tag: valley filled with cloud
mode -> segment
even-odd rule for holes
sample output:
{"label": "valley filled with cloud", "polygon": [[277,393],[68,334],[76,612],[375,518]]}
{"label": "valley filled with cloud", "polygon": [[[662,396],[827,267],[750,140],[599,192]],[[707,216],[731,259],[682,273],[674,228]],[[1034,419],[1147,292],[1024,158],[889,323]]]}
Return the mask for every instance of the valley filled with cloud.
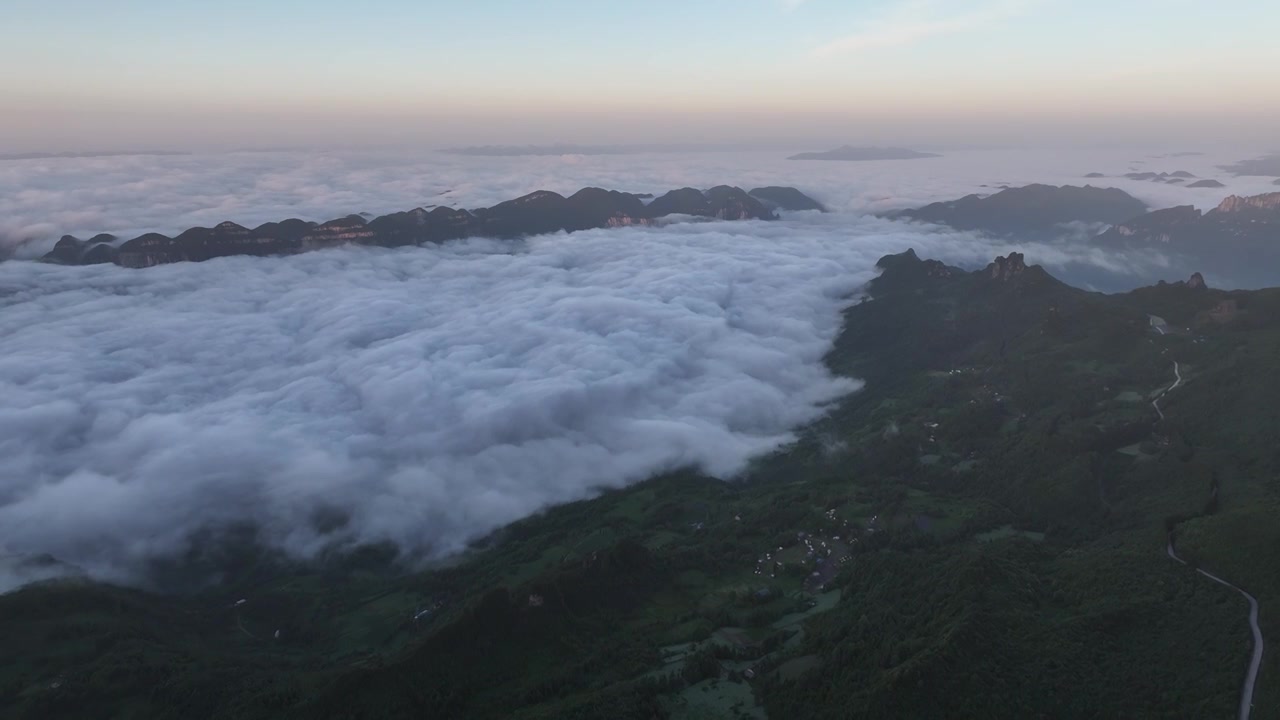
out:
{"label": "valley filled with cloud", "polygon": [[[499,527],[547,507],[683,467],[732,480],[757,456],[776,448],[860,382],[833,376],[821,362],[881,256],[906,249],[967,267],[980,267],[1014,246],[967,233],[874,218],[864,212],[953,197],[993,182],[1023,182],[1038,172],[1022,157],[993,158],[982,175],[960,160],[827,166],[708,153],[684,164],[671,157],[432,159],[431,169],[383,157],[242,153],[212,164],[197,156],[22,161],[0,164],[7,232],[20,258],[64,233],[171,231],[229,219],[249,225],[290,216],[318,219],[359,211],[378,213],[436,202],[474,208],[539,188],[568,192],[587,184],[638,192],[717,184],[796,184],[838,212],[791,214],[776,222],[698,222],[542,236],[516,242],[477,239],[421,248],[341,248],[279,258],[236,257],[134,270],[112,266],[62,267],[14,259],[0,267],[0,552],[23,557],[47,554],[104,579],[139,584],[149,563],[176,556],[227,529],[252,526],[267,545],[297,558],[364,543],[391,542],[411,565],[446,557]],[[1061,269],[1158,267],[1160,257],[1127,257],[1076,245],[1019,245],[1030,261]],[[1186,188],[1141,188],[1157,194],[1202,198]]]}

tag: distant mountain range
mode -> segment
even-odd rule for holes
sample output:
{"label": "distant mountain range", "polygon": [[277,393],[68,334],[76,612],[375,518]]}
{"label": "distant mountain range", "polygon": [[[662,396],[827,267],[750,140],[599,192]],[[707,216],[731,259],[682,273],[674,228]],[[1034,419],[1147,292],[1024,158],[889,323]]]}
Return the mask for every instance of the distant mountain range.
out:
{"label": "distant mountain range", "polygon": [[953,201],[937,202],[915,209],[903,210],[887,214],[892,217],[942,224],[964,230],[978,230],[997,235],[1039,238],[1059,234],[1061,224],[1073,222],[1098,223],[1117,223],[1142,214],[1147,210],[1146,205],[1122,190],[1089,186],[1056,186],[1034,184],[1023,187],[1008,188],[989,196],[969,195]]}
{"label": "distant mountain range", "polygon": [[1248,197],[1229,196],[1213,209],[1203,212],[1190,205],[1157,210],[1115,225],[1094,239],[1095,244],[1110,248],[1153,249],[1190,258],[1187,267],[1193,266],[1218,275],[1231,277],[1248,286],[1268,285],[1276,282],[1280,273],[1280,191]]}
{"label": "distant mountain range", "polygon": [[858,147],[846,145],[828,151],[800,153],[789,157],[789,160],[860,161],[918,159],[923,158],[940,157],[939,155],[900,148]]}
{"label": "distant mountain range", "polygon": [[1197,177],[1193,174],[1184,170],[1179,170],[1172,172],[1131,172],[1124,175],[1127,179],[1161,182],[1172,184],[1179,184],[1184,182],[1188,179],[1193,179]]}
{"label": "distant mountain range", "polygon": [[566,143],[544,145],[491,145],[444,148],[438,152],[455,155],[489,157],[580,155],[610,155],[656,153],[729,151],[753,149],[760,149],[756,146],[733,144],[676,143],[586,145]]}
{"label": "distant mountain range", "polygon": [[[1280,153],[1276,153],[1258,158],[1240,161],[1231,165],[1223,166],[1223,169],[1236,175],[1246,176],[1280,176]],[[1280,177],[1278,177],[1276,184],[1280,184]]]}
{"label": "distant mountain range", "polygon": [[137,268],[184,261],[200,261],[232,255],[285,255],[350,243],[388,247],[431,243],[476,236],[508,238],[555,232],[651,224],[668,215],[683,215],[724,220],[775,220],[774,209],[789,210],[821,209],[820,205],[793,187],[759,188],[748,193],[740,188],[720,185],[705,191],[692,188],[675,189],[645,204],[640,195],[587,187],[568,197],[542,190],[491,207],[472,210],[445,207],[419,208],[367,220],[359,214],[319,223],[295,219],[268,223],[252,229],[228,221],[211,228],[195,227],[172,237],[153,232],[119,243],[115,236],[103,234],[86,240],[64,235],[43,261],[72,265],[108,263]]}
{"label": "distant mountain range", "polygon": [[82,152],[35,152],[13,153],[0,153],[0,160],[56,159],[61,158],[89,158],[127,156],[186,156],[192,153],[180,151],[86,151]]}
{"label": "distant mountain range", "polygon": [[1280,192],[1247,197],[1231,196],[1206,213],[1189,205],[1148,211],[1141,201],[1116,188],[1031,185],[1006,189],[987,197],[971,195],[955,200],[887,214],[891,217],[942,224],[964,230],[974,230],[1012,239],[1048,241],[1064,238],[1063,224],[1075,222],[1104,223],[1112,226],[1091,240],[1095,245],[1115,250],[1148,250],[1160,253],[1178,273],[1198,269],[1239,286],[1254,287],[1280,283]]}
{"label": "distant mountain range", "polygon": [[[1187,171],[1180,170],[1172,172],[1131,172],[1123,175],[1126,179],[1141,180],[1171,184],[1181,184],[1188,180],[1198,177]],[[1226,186],[1218,180],[1212,179],[1202,179],[1184,185],[1189,188],[1222,188]],[[1092,172],[1083,176],[1088,179],[1097,179],[1107,177],[1104,173]]]}

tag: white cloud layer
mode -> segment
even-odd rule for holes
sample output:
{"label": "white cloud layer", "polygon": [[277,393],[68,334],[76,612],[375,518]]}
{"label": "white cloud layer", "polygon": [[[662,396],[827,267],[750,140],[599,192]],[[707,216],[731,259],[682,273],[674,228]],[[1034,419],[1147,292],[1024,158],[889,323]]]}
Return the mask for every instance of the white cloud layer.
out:
{"label": "white cloud layer", "polygon": [[[195,225],[212,226],[226,219],[250,226],[291,217],[320,221],[363,211],[379,214],[433,204],[486,206],[540,189],[569,193],[588,185],[638,192],[660,192],[686,185],[703,188],[725,183],[744,186],[794,185],[839,211],[856,213],[914,206],[971,193],[990,193],[1003,183],[1091,184],[1118,187],[1157,207],[1188,204],[1212,208],[1228,193],[1249,194],[1275,190],[1267,178],[1232,178],[1214,166],[1257,155],[1257,150],[1227,149],[1196,157],[1152,158],[1150,150],[1119,149],[1077,150],[942,150],[944,157],[910,161],[842,162],[786,161],[787,152],[742,152],[550,157],[474,158],[419,151],[375,152],[286,152],[0,161],[0,258],[16,249],[19,257],[43,254],[64,232],[85,238],[103,231],[129,238],[150,230],[173,234]],[[1226,189],[1194,189],[1116,177],[1132,170],[1172,171],[1182,169],[1226,182]],[[1084,174],[1097,171],[1109,177],[1086,181]],[[1159,152],[1205,149],[1174,147]]]}
{"label": "white cloud layer", "polygon": [[[540,237],[516,244],[477,240],[425,248],[344,248],[284,258],[231,258],[136,271],[109,266],[63,267],[11,260],[0,268],[0,555],[49,553],[103,578],[135,583],[147,562],[181,553],[198,530],[255,522],[270,545],[302,558],[329,544],[391,540],[412,559],[433,559],[529,513],[684,465],[728,478],[858,384],[829,374],[820,361],[839,330],[840,314],[884,254],[915,247],[921,255],[975,267],[1016,246],[1034,262],[1120,271],[1158,266],[1162,258],[1126,257],[1062,246],[995,243],[969,234],[879,220],[855,212],[949,197],[980,182],[1019,181],[1032,174],[1024,159],[995,157],[980,174],[959,162],[803,163],[706,154],[693,164],[669,156],[458,161],[409,159],[246,154],[222,158],[121,158],[0,165],[0,203],[20,233],[169,230],[232,219],[249,224],[292,215],[318,219],[355,211],[404,209],[444,194],[467,207],[487,204],[542,187],[568,192],[587,183],[642,192],[718,183],[799,185],[843,212],[798,214],[777,222],[679,224]],[[316,519],[346,513],[348,524],[322,533]],[[0,566],[0,591],[20,581]]]}

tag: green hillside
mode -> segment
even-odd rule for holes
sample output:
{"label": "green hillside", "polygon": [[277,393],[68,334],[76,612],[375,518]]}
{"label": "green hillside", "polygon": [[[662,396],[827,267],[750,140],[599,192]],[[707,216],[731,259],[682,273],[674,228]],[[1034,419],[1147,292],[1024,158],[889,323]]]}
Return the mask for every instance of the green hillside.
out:
{"label": "green hillside", "polygon": [[[868,300],[851,307],[828,364],[867,383],[784,449],[757,461],[742,478],[727,482],[679,471],[518,522],[447,567],[407,574],[386,547],[303,567],[265,554],[251,540],[206,548],[186,566],[156,569],[172,588],[217,570],[219,581],[165,594],[71,581],[47,582],[0,597],[0,718],[848,718],[1233,717],[1252,643],[1244,598],[1166,557],[1166,535],[1172,531],[1184,556],[1257,596],[1264,636],[1280,640],[1279,428],[1280,290],[1225,292],[1172,283],[1115,296],[1077,291],[1013,256],[974,274],[907,254],[886,257]],[[1264,656],[1254,718],[1280,718],[1280,660]]]}

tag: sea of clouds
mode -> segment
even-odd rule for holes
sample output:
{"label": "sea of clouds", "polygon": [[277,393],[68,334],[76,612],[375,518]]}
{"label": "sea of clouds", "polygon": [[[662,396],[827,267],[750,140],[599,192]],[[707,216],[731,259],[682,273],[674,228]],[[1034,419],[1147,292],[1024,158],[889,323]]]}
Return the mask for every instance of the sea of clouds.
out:
{"label": "sea of clouds", "polygon": [[[682,166],[673,157],[442,159],[439,172],[379,160],[245,153],[203,168],[198,157],[39,161],[27,175],[0,164],[0,186],[23,184],[16,196],[0,193],[24,233],[44,223],[72,232],[167,230],[231,219],[248,224],[294,215],[316,219],[362,210],[384,213],[447,195],[466,207],[489,204],[542,186],[567,192],[588,183],[640,192],[716,184],[797,184],[843,212],[792,214],[777,222],[695,223],[541,236],[514,243],[477,239],[418,249],[340,248],[285,258],[233,258],[131,271],[113,266],[64,267],[14,260],[0,266],[0,556],[52,555],[101,579],[141,583],[147,563],[184,554],[196,533],[252,523],[270,546],[304,559],[335,545],[391,541],[413,562],[453,554],[492,530],[542,509],[685,466],[732,479],[755,456],[778,447],[860,383],[831,375],[821,361],[880,256],[914,247],[919,254],[974,268],[1013,248],[976,235],[877,219],[857,212],[878,203],[851,173],[894,171],[777,163],[774,175],[736,157],[708,154]],[[1154,262],[1065,245],[1017,247],[1050,267],[1125,270]],[[961,180],[945,177],[921,190],[910,178],[882,183],[895,202],[936,200],[960,190]],[[0,592],[32,578],[0,570]]]}
{"label": "sea of clouds", "polygon": [[[942,157],[904,161],[844,162],[787,161],[785,152],[665,153],[611,156],[468,157],[423,151],[248,152],[192,155],[0,160],[0,256],[34,257],[47,252],[63,233],[85,238],[104,231],[128,238],[150,231],[174,234],[193,226],[211,226],[228,219],[249,227],[294,216],[318,222],[358,212],[381,214],[432,205],[483,207],[541,189],[569,194],[585,186],[658,194],[677,187],[793,185],[844,213],[882,212],[1034,182],[1120,187],[1155,208],[1189,204],[1208,209],[1230,193],[1246,195],[1276,190],[1270,178],[1232,177],[1217,167],[1258,153],[1230,148],[1190,157],[1155,157],[1166,153],[1134,150],[948,150]],[[1227,183],[1224,189],[1198,189],[1123,178],[1124,173],[1134,171],[1187,171]],[[1084,179],[1088,172],[1103,172],[1107,178]]]}

